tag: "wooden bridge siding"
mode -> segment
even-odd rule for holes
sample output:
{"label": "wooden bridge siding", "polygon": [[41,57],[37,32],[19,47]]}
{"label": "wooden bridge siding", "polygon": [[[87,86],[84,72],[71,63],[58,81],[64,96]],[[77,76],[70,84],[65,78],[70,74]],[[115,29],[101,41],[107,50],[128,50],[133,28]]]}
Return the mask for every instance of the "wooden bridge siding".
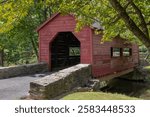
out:
{"label": "wooden bridge siding", "polygon": [[53,40],[59,31],[60,32],[65,32],[70,31],[79,39],[80,43],[80,51],[81,55],[80,59],[81,63],[85,63],[91,64],[92,62],[92,54],[91,35],[91,29],[89,27],[85,27],[84,29],[77,33],[74,31],[75,29],[76,22],[74,17],[70,15],[63,16],[59,15],[57,16],[49,22],[43,28],[39,30],[39,61],[41,62],[43,61],[48,63],[50,68],[51,68],[51,53],[49,49],[49,45]]}
{"label": "wooden bridge siding", "polygon": [[137,44],[132,44],[132,50],[133,62],[136,64],[140,63],[139,62],[139,57],[140,59],[139,54],[139,48]]}
{"label": "wooden bridge siding", "polygon": [[[116,38],[114,41],[110,42],[106,42],[102,44],[100,44],[100,40],[102,37],[102,35],[97,35],[93,34],[93,63],[92,68],[93,76],[96,77],[103,77],[103,76],[112,74],[123,71],[124,70],[128,70],[126,69],[132,68],[134,67],[137,60],[135,60],[136,56],[138,58],[137,54],[138,52],[138,48],[135,44],[127,45],[123,45],[123,40],[120,40]],[[127,47],[132,48],[132,50],[133,56],[129,57],[111,57],[111,53],[110,48],[113,47],[121,47],[119,48]]]}

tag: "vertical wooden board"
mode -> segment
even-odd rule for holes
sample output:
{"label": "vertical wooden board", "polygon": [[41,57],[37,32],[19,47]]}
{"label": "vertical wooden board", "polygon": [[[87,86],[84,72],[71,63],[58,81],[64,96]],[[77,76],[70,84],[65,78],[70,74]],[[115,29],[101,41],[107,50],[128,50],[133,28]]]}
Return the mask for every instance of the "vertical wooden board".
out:
{"label": "vertical wooden board", "polygon": [[[116,71],[119,71],[130,68],[135,66],[135,63],[138,63],[139,60],[138,47],[136,44],[125,44],[123,40],[119,39],[119,37],[116,37],[112,42],[108,42],[100,43],[101,39],[102,39],[102,35],[95,35],[91,28],[87,27],[84,27],[81,31],[77,32],[74,31],[76,23],[75,19],[73,16],[69,15],[61,16],[63,15],[58,15],[50,21],[43,27],[39,31],[39,41],[40,39],[39,48],[39,61],[43,61],[47,62],[51,67],[51,51],[50,49],[51,43],[55,38],[59,32],[72,32],[75,36],[80,42],[80,52],[81,56],[80,59],[81,63],[85,63],[92,64],[93,72],[93,76],[98,76],[110,74]],[[125,57],[115,58],[111,57],[111,47],[116,47],[123,48],[127,47],[132,48],[132,52],[134,54],[130,57]]]}
{"label": "vertical wooden board", "polygon": [[[94,77],[107,75],[109,74],[113,74],[115,72],[120,72],[130,68],[133,68],[135,65],[135,63],[138,63],[138,57],[139,59],[137,52],[138,54],[138,46],[135,44],[128,43],[124,43],[124,40],[120,39],[121,38],[117,37],[111,42],[105,42],[102,44],[100,44],[100,40],[102,37],[102,35],[95,35],[93,31],[93,62],[92,69],[93,75]],[[133,54],[132,56],[128,57],[120,56],[122,57],[111,57],[111,47],[115,47],[124,48],[129,47],[127,48],[132,48]],[[106,65],[107,67],[104,66]]]}
{"label": "vertical wooden board", "polygon": [[80,48],[81,52],[80,50],[81,55],[80,59],[81,63],[92,63],[92,57],[91,48],[92,50],[91,43],[90,34],[91,29],[88,27],[84,27],[81,31],[77,32],[75,32],[75,30],[76,22],[74,17],[70,15],[66,15],[62,16],[63,15],[58,15],[50,21],[39,30],[39,38],[40,42],[39,51],[39,59],[40,61],[44,61],[48,63],[50,67],[51,57],[51,51],[49,47],[51,44],[51,43],[55,38],[59,32],[72,32],[75,36],[80,42],[81,43]]}

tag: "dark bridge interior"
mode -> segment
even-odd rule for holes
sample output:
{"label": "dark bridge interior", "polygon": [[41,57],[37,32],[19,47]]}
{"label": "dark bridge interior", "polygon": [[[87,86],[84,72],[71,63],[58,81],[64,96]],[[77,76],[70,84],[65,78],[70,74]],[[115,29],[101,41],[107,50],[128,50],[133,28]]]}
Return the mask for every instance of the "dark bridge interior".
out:
{"label": "dark bridge interior", "polygon": [[51,67],[52,71],[63,69],[77,64],[80,63],[80,43],[78,39],[74,36],[72,32],[60,32],[55,38],[51,44]]}

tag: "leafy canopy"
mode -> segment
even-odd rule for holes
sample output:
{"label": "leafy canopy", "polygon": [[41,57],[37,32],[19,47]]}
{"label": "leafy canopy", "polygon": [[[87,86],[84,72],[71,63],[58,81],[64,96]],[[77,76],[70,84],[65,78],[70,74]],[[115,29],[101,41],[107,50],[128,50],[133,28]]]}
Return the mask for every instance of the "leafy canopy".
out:
{"label": "leafy canopy", "polygon": [[14,28],[14,26],[18,24],[20,20],[26,16],[27,14],[28,16],[28,11],[30,8],[32,4],[33,6],[33,0],[1,0],[0,5],[0,31],[1,33],[4,32],[8,31]]}
{"label": "leafy canopy", "polygon": [[[83,26],[87,25],[91,25],[94,22],[98,22],[102,25],[105,30],[103,32],[104,36],[104,40],[109,40],[113,37],[117,35],[119,35],[131,41],[136,41],[140,38],[141,42],[142,41],[141,37],[137,36],[129,27],[117,10],[114,7],[112,3],[117,4],[113,2],[119,2],[119,3],[124,9],[127,13],[127,14],[134,22],[139,29],[144,32],[142,26],[143,28],[143,25],[140,18],[138,13],[134,6],[134,4],[138,8],[142,15],[144,19],[145,24],[149,24],[150,20],[150,4],[149,0],[11,0],[13,1],[7,0],[0,0],[2,1],[0,7],[0,31],[1,33],[13,29],[15,25],[17,25],[20,21],[22,19],[29,14],[30,9],[35,5],[35,1],[41,4],[41,8],[45,7],[49,7],[55,12],[70,13],[75,15],[78,20],[77,30],[80,30]],[[146,26],[149,35],[150,31],[150,29],[149,25]],[[147,38],[149,42],[150,40],[148,35]]]}
{"label": "leafy canopy", "polygon": [[38,36],[35,30],[36,28],[56,11],[58,7],[58,3],[53,1],[33,0],[0,0],[0,9],[0,49],[5,51],[4,52],[4,57],[5,65],[18,64],[31,63],[36,61],[38,57]]}
{"label": "leafy canopy", "polygon": [[[126,25],[126,23],[119,14],[112,6],[111,0],[83,0],[85,1],[77,0],[64,0],[63,4],[60,5],[61,11],[75,14],[79,19],[78,26],[76,27],[80,30],[81,26],[88,25],[86,24],[91,25],[94,21],[98,22],[103,26],[105,30],[103,31],[104,35],[104,40],[109,40],[113,37],[117,35],[121,35],[120,36],[128,39],[131,41],[137,41],[137,37],[138,38]],[[130,4],[130,1],[132,1],[139,9],[143,16],[146,23],[149,23],[150,19],[150,4],[149,0],[118,0],[129,16],[135,23],[140,30],[142,30],[141,21],[137,12],[136,12],[134,7]],[[148,25],[147,27],[148,29],[148,33],[150,33],[150,28]]]}
{"label": "leafy canopy", "polygon": [[[37,51],[38,43],[37,34],[35,31],[36,27],[37,27],[55,12],[60,12],[65,14],[68,13],[73,14],[76,18],[78,22],[76,28],[77,32],[86,25],[91,26],[94,22],[98,22],[104,29],[103,34],[103,41],[107,41],[118,35],[122,37],[127,39],[127,41],[141,42],[150,50],[150,10],[150,4],[149,0],[0,0],[0,50],[4,50],[5,56],[5,60],[9,63],[15,63],[18,61],[29,61],[28,57],[32,59],[32,55],[38,57],[38,49]],[[96,31],[100,34],[102,32]]]}

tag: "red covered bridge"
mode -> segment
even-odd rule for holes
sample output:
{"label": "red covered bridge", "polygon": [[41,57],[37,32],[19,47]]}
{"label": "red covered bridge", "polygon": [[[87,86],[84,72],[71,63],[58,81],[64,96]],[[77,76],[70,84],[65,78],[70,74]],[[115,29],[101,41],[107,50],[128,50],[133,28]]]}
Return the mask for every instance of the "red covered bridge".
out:
{"label": "red covered bridge", "polygon": [[100,43],[100,39],[102,39],[102,35],[100,34],[96,35],[94,32],[95,28],[100,28],[98,29],[102,28],[96,24],[91,27],[85,27],[79,32],[75,32],[74,30],[76,25],[76,21],[73,15],[62,15],[58,13],[54,15],[50,18],[38,28],[39,38],[39,61],[42,62],[47,62],[49,65],[50,71],[62,69],[80,63],[87,64],[91,64],[92,66],[92,73],[93,77],[97,78],[104,77],[112,77],[122,75],[132,71],[134,67],[138,64],[139,60],[138,46],[135,44],[127,43],[122,39],[119,36],[115,38],[112,42],[106,42],[102,44]]}

